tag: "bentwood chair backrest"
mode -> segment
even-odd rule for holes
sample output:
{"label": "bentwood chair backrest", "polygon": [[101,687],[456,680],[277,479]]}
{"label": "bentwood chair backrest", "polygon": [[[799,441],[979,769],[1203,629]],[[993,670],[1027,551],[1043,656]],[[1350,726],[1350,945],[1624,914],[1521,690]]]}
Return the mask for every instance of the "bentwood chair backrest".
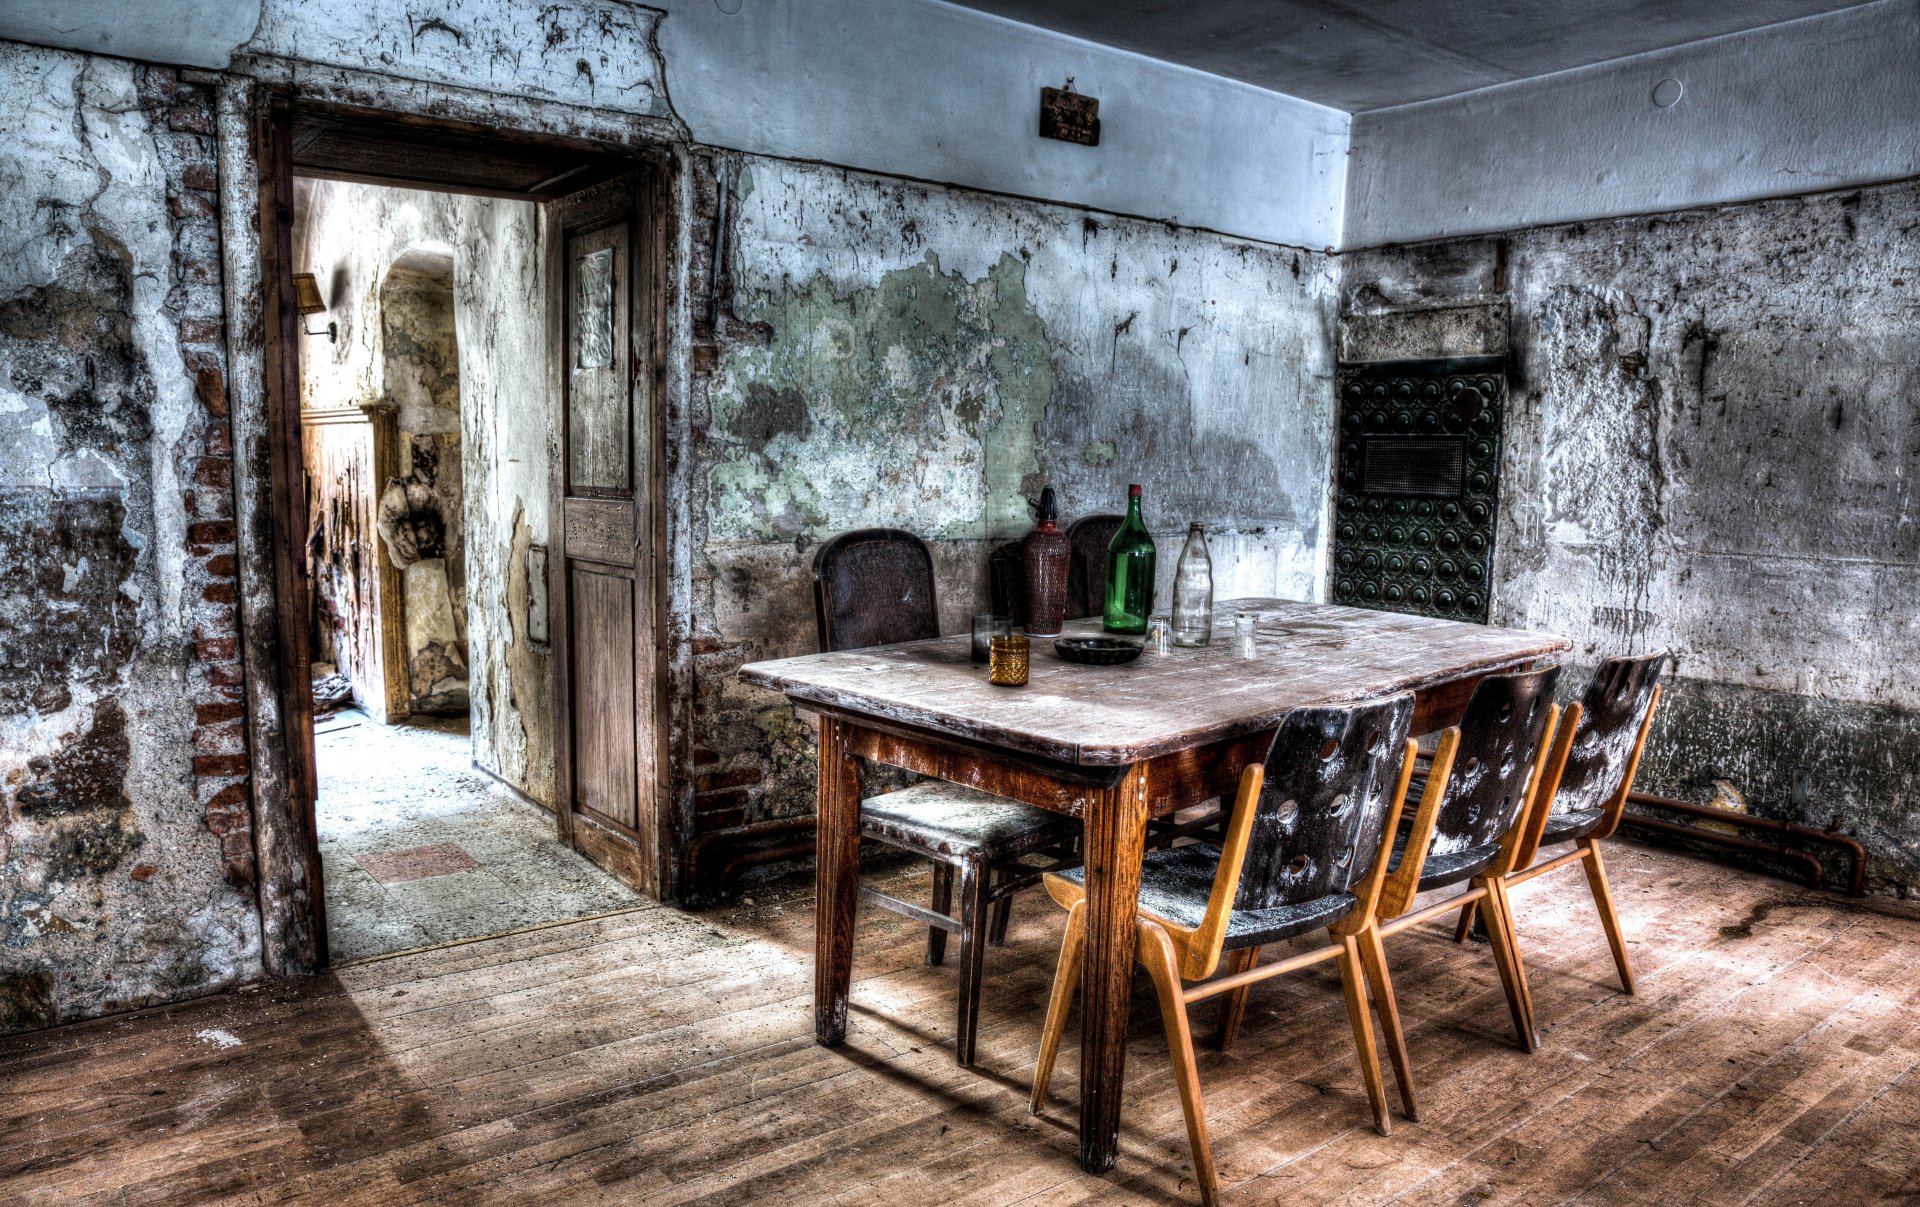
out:
{"label": "bentwood chair backrest", "polygon": [[1193,980],[1213,974],[1235,912],[1295,906],[1353,889],[1359,910],[1371,912],[1384,876],[1384,845],[1404,797],[1416,747],[1407,737],[1414,706],[1410,694],[1349,707],[1293,710],[1282,722],[1264,763],[1247,769],[1226,835],[1203,921],[1186,947],[1184,975]]}
{"label": "bentwood chair backrest", "polygon": [[1556,842],[1571,837],[1609,838],[1618,827],[1661,692],[1660,675],[1669,655],[1665,652],[1608,658],[1596,670],[1580,702],[1570,706],[1561,720],[1537,793],[1541,801],[1516,847],[1509,871],[1531,865],[1547,831],[1555,826]]}
{"label": "bentwood chair backrest", "polygon": [[1103,615],[1105,603],[1108,547],[1126,517],[1118,515],[1092,515],[1075,520],[1066,530],[1071,548],[1067,615],[1069,619]]}
{"label": "bentwood chair backrest", "polygon": [[1432,854],[1460,854],[1497,845],[1515,823],[1526,803],[1530,776],[1555,712],[1553,697],[1560,670],[1557,665],[1533,671],[1487,677],[1478,684],[1460,724],[1460,735],[1451,775],[1435,822]]}
{"label": "bentwood chair backrest", "polygon": [[1559,665],[1538,670],[1484,677],[1475,688],[1459,727],[1459,741],[1453,750],[1453,767],[1430,823],[1430,840],[1423,840],[1423,816],[1416,824],[1403,861],[1413,886],[1420,882],[1425,867],[1428,877],[1446,877],[1446,883],[1456,883],[1491,866],[1525,807],[1533,771],[1549,754],[1542,747],[1560,711],[1553,703],[1553,685],[1559,681]]}
{"label": "bentwood chair backrest", "polygon": [[1628,785],[1629,761],[1636,750],[1639,732],[1654,700],[1667,652],[1639,656],[1607,658],[1597,669],[1581,701],[1581,715],[1553,805],[1557,813],[1608,809],[1622,796]]}
{"label": "bentwood chair backrest", "polygon": [[1265,763],[1265,776],[1234,899],[1235,909],[1262,910],[1305,902],[1350,889],[1371,870],[1380,848],[1390,797],[1401,766],[1413,710],[1411,694],[1347,708],[1297,709],[1284,718]]}
{"label": "bentwood chair backrest", "polygon": [[1460,724],[1443,733],[1405,847],[1379,902],[1379,917],[1389,920],[1407,911],[1417,893],[1458,883],[1493,868],[1504,874],[1525,837],[1520,825],[1538,782],[1547,778],[1548,742],[1560,713],[1552,698],[1560,667],[1552,666],[1533,671],[1488,676],[1478,683]]}
{"label": "bentwood chair backrest", "polygon": [[896,529],[876,528],[851,531],[822,544],[814,561],[816,617],[821,651],[829,652],[939,637],[937,602],[932,559],[926,544],[913,534]]}
{"label": "bentwood chair backrest", "polygon": [[988,556],[989,599],[993,613],[1008,618],[1015,628],[1024,626],[1025,586],[1023,541],[1009,541],[996,546]]}

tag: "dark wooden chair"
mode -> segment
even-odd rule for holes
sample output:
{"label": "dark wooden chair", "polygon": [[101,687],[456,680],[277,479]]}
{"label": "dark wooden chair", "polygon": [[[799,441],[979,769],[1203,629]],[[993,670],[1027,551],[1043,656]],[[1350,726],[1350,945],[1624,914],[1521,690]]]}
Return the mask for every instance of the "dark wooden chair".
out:
{"label": "dark wooden chair", "polygon": [[[1224,845],[1196,844],[1152,851],[1143,860],[1136,953],[1157,988],[1203,1202],[1213,1204],[1217,1187],[1188,1017],[1190,1003],[1228,994],[1227,1010],[1240,1007],[1251,984],[1329,960],[1337,961],[1354,1041],[1376,1129],[1385,1136],[1392,1130],[1367,1002],[1366,966],[1359,946],[1368,929],[1341,923],[1371,918],[1386,876],[1387,861],[1417,749],[1408,737],[1414,698],[1405,695],[1349,708],[1299,709],[1282,720],[1264,761],[1244,770]],[[1030,1110],[1041,1113],[1079,973],[1085,934],[1084,871],[1077,869],[1047,874],[1047,890],[1069,913],[1035,1072]],[[1257,967],[1259,948],[1326,928],[1329,942]]]}
{"label": "dark wooden chair", "polygon": [[[1113,515],[1095,515],[1081,518],[1066,528],[1071,548],[1068,585],[1066,619],[1076,619],[1103,616],[1107,563],[1107,548],[1125,517]],[[1022,541],[1013,541],[997,546],[989,555],[989,594],[995,614],[1010,616],[1016,628],[1024,624],[1025,580]]]}
{"label": "dark wooden chair", "polygon": [[[1531,1053],[1537,1046],[1531,1003],[1514,937],[1503,877],[1511,870],[1526,819],[1540,785],[1559,711],[1552,698],[1560,667],[1551,666],[1531,671],[1485,677],[1476,687],[1459,726],[1445,731],[1429,765],[1419,805],[1406,832],[1395,838],[1391,869],[1369,936],[1360,945],[1371,978],[1390,984],[1382,940],[1418,924],[1478,902],[1485,910],[1497,967],[1520,1046]],[[1378,1004],[1406,1115],[1417,1119],[1416,1092],[1399,1019],[1390,992]],[[1461,890],[1416,910],[1412,908],[1417,894]]]}
{"label": "dark wooden chair", "polygon": [[[861,885],[861,897],[929,926],[927,962],[942,964],[950,930],[960,937],[955,1059],[963,1067],[973,1062],[985,946],[1003,942],[1012,895],[1038,882],[1042,874],[1074,863],[1079,826],[1076,820],[944,781],[931,780],[861,801],[861,838],[923,857],[935,864],[931,909]],[[831,651],[939,637],[936,589],[930,552],[920,538],[896,529],[868,529],[847,533],[821,545],[814,562],[816,611],[821,649]],[[950,913],[956,873],[960,900],[957,918]]]}
{"label": "dark wooden chair", "polygon": [[[1598,843],[1614,835],[1620,823],[1662,691],[1659,681],[1667,652],[1634,657],[1613,657],[1599,665],[1580,702],[1569,706],[1560,722],[1538,802],[1524,829],[1504,881],[1508,889],[1574,863],[1582,864],[1625,993],[1635,993],[1633,973]],[[1455,938],[1464,942],[1473,924],[1475,905],[1462,911]],[[1540,847],[1574,842],[1570,851],[1536,862]]]}
{"label": "dark wooden chair", "polygon": [[993,614],[1010,618],[1012,626],[1017,629],[1024,627],[1025,582],[1023,541],[1011,541],[995,547],[988,558],[989,595]]}
{"label": "dark wooden chair", "polygon": [[1067,618],[1103,617],[1107,580],[1107,552],[1114,535],[1125,521],[1122,515],[1093,515],[1080,518],[1066,529],[1072,552],[1069,568]]}

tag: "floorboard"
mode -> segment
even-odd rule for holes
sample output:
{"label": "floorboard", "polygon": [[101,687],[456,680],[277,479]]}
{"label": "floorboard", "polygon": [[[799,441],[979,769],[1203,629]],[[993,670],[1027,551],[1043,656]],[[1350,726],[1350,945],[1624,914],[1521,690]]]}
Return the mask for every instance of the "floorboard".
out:
{"label": "floorboard", "polygon": [[[1149,987],[1137,984],[1120,1163],[1106,1179],[1079,1172],[1073,1123],[1078,1057],[1071,1028],[1045,1116],[1028,1115],[1025,1100],[1062,917],[1039,893],[1018,900],[1009,949],[990,951],[976,1069],[952,1066],[953,969],[924,966],[924,933],[892,913],[862,911],[849,1042],[835,1051],[811,1043],[811,889],[805,880],[756,890],[754,903],[698,914],[656,908],[423,951],[164,1009],[0,1041],[0,1202],[312,1204],[508,1203],[1024,1205],[1197,1202],[1177,1096]],[[1578,875],[1547,876],[1515,895],[1545,1046],[1531,1057],[1515,1048],[1489,949],[1451,943],[1448,919],[1388,945],[1422,1090],[1423,1118],[1382,1139],[1370,1130],[1335,977],[1325,968],[1261,985],[1232,1051],[1201,1050],[1201,1076],[1228,1203],[1776,1205],[1891,1201],[1920,1195],[1912,1137],[1920,1118],[1920,915],[1897,902],[1854,902],[1666,853],[1618,843],[1609,859],[1641,984],[1635,997],[1618,993],[1604,939]],[[926,892],[924,872],[885,872],[906,895]],[[1200,1006],[1195,1028],[1210,1038],[1212,1012]]]}

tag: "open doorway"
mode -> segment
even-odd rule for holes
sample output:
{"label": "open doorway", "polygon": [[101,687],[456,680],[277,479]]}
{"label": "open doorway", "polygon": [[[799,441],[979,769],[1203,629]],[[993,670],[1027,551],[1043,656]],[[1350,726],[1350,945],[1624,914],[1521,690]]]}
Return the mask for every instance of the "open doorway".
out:
{"label": "open doorway", "polygon": [[293,267],[318,289],[331,334],[302,335],[300,408],[308,522],[309,632],[315,690],[316,820],[328,898],[329,947],[336,962],[636,906],[639,895],[562,842],[549,812],[555,775],[545,571],[550,489],[545,387],[546,295],[537,203],[298,176],[295,182]]}

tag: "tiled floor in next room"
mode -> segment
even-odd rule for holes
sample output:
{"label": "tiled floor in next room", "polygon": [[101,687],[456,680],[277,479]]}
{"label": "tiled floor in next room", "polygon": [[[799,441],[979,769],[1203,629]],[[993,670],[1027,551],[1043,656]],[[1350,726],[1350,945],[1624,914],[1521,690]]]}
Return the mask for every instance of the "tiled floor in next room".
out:
{"label": "tiled floor in next room", "polygon": [[467,718],[418,717],[403,725],[381,726],[350,709],[320,720],[315,727],[321,790],[318,805],[331,957],[337,962],[641,906],[643,899],[555,839],[553,816],[472,767]]}

